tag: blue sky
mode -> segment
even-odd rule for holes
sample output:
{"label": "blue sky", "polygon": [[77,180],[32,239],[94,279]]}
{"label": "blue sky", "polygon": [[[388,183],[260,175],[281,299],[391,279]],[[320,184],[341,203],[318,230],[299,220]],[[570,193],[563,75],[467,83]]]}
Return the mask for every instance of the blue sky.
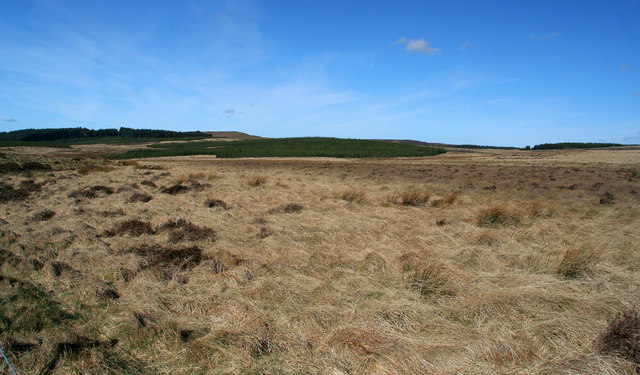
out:
{"label": "blue sky", "polygon": [[6,0],[0,2],[0,130],[80,126],[92,128],[126,127],[183,130],[235,130],[268,137],[311,136],[412,139],[434,142],[525,146],[541,143],[566,141],[640,143],[640,1],[405,1],[398,3],[386,1],[34,1]]}

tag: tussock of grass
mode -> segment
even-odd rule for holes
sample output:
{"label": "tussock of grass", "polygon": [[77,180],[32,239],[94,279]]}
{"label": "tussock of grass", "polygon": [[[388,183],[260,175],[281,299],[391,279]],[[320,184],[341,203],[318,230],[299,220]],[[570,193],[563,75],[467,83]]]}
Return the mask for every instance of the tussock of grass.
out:
{"label": "tussock of grass", "polygon": [[128,235],[136,237],[140,236],[144,234],[153,234],[154,232],[149,222],[143,221],[136,219],[132,219],[120,223],[110,230],[105,233],[108,236],[117,236]]}
{"label": "tussock of grass", "polygon": [[346,201],[350,203],[361,203],[365,201],[366,199],[366,195],[365,191],[359,188],[350,188],[342,193],[340,197],[341,197],[341,199]]}
{"label": "tussock of grass", "polygon": [[217,237],[215,230],[207,227],[201,227],[190,222],[184,219],[180,219],[176,220],[169,220],[158,228],[158,230],[169,232],[169,240],[174,243],[182,241],[195,241],[207,239],[215,241]]}
{"label": "tussock of grass", "polygon": [[247,185],[251,187],[256,187],[264,185],[268,181],[268,177],[260,175],[259,176],[255,176],[251,178],[247,181]]}
{"label": "tussock of grass", "polygon": [[166,188],[164,188],[160,191],[165,194],[173,195],[177,194],[184,193],[190,190],[190,188],[181,184],[177,184]]}
{"label": "tussock of grass", "polygon": [[144,180],[140,182],[141,185],[150,186],[148,187],[156,188],[157,186],[153,181],[149,180]]}
{"label": "tussock of grass", "polygon": [[78,172],[82,175],[86,175],[91,173],[100,172],[109,172],[114,170],[114,168],[110,166],[106,165],[87,164],[82,166],[78,168]]}
{"label": "tussock of grass", "polygon": [[541,199],[537,199],[531,203],[529,210],[530,215],[535,218],[550,218],[556,215],[557,211],[555,207],[551,204]]}
{"label": "tussock of grass", "polygon": [[600,198],[599,202],[603,205],[610,205],[614,203],[615,203],[615,199],[614,195],[609,192],[605,192]]}
{"label": "tussock of grass", "polygon": [[415,187],[406,190],[400,193],[400,204],[407,206],[424,206],[428,201],[431,195],[431,192],[421,189]]}
{"label": "tussock of grass", "polygon": [[432,202],[432,206],[435,207],[440,207],[446,205],[451,205],[455,202],[458,197],[458,193],[453,192],[455,193],[451,193],[440,199],[435,200]]}
{"label": "tussock of grass", "polygon": [[273,208],[269,211],[270,214],[283,213],[298,213],[300,212],[305,208],[301,205],[296,203],[287,203],[289,204],[284,204],[280,206]]}
{"label": "tussock of grass", "polygon": [[407,287],[418,292],[424,296],[446,294],[453,294],[450,281],[452,274],[445,264],[438,260],[430,258],[426,258],[421,260],[409,267],[409,272],[407,276]]}
{"label": "tussock of grass", "polygon": [[521,221],[521,214],[514,208],[504,205],[494,205],[494,206],[480,210],[476,218],[477,225],[481,227],[494,227],[504,225],[518,225]]}
{"label": "tussock of grass", "polygon": [[98,197],[102,195],[109,195],[114,193],[113,188],[102,185],[96,185],[92,186],[88,186],[71,192],[68,195],[69,198],[94,198]]}
{"label": "tussock of grass", "polygon": [[569,247],[566,251],[558,266],[557,271],[560,275],[569,278],[575,278],[589,273],[592,269],[594,264],[597,263],[600,257],[598,253],[594,250],[590,249],[586,246],[582,245],[575,245]]}
{"label": "tussock of grass", "polygon": [[606,354],[611,354],[619,356],[635,364],[636,368],[636,374],[640,369],[640,314],[634,310],[627,310],[617,314],[611,321],[603,333],[599,336],[597,345],[599,350]]}
{"label": "tussock of grass", "polygon": [[144,193],[134,193],[129,197],[128,202],[131,203],[137,202],[141,202],[145,203],[150,201],[153,197],[149,195]]}
{"label": "tussock of grass", "polygon": [[229,208],[227,204],[227,203],[222,200],[218,199],[209,199],[204,202],[205,207],[213,208],[218,207],[225,209],[225,210]]}

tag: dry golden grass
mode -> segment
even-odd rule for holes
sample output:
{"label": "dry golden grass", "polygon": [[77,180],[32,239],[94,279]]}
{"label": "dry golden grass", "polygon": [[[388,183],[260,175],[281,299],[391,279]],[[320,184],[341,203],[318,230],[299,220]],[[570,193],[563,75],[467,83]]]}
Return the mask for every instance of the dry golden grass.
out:
{"label": "dry golden grass", "polygon": [[361,203],[365,201],[366,199],[366,194],[364,190],[360,188],[350,188],[344,191],[341,193],[340,198],[350,203]]}
{"label": "dry golden grass", "polygon": [[[625,150],[620,156],[609,150],[606,163],[600,152],[447,154],[433,158],[358,160],[309,159],[229,160],[201,157],[166,158],[108,165],[114,169],[81,175],[76,170],[84,164],[102,165],[99,161],[5,153],[0,162],[47,161],[55,170],[9,171],[0,175],[5,200],[0,201],[0,344],[19,373],[82,374],[573,374],[635,374],[638,360],[638,292],[640,288],[640,180],[628,178],[640,165],[640,152]],[[606,192],[615,197],[610,205],[599,203]],[[366,204],[345,204],[362,196]]]}

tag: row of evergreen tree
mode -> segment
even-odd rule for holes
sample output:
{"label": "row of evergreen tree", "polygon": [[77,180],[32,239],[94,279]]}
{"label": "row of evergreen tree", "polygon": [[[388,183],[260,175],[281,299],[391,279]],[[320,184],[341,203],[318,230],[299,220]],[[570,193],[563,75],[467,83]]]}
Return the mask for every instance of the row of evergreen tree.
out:
{"label": "row of evergreen tree", "polygon": [[0,132],[0,141],[27,141],[31,142],[46,141],[56,141],[74,139],[102,137],[143,138],[174,138],[197,137],[206,137],[206,134],[198,131],[183,132],[164,130],[142,129],[135,129],[123,127],[119,129],[103,129],[95,130],[78,127],[75,128],[37,129],[29,129],[6,132]]}
{"label": "row of evergreen tree", "polygon": [[561,143],[550,143],[535,145],[531,150],[541,150],[564,149],[575,149],[598,148],[611,147],[618,146],[622,146],[622,144],[612,143],[589,143],[567,142]]}

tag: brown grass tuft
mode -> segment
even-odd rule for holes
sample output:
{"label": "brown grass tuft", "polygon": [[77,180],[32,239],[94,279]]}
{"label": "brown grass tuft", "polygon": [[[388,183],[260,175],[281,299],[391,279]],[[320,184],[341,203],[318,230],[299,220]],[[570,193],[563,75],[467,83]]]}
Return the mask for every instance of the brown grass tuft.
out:
{"label": "brown grass tuft", "polygon": [[81,175],[85,175],[96,172],[108,172],[113,170],[114,168],[110,166],[104,165],[88,164],[81,166],[79,169],[78,167],[78,171]]}
{"label": "brown grass tuft", "polygon": [[592,270],[593,265],[599,260],[599,254],[594,250],[592,250],[583,245],[575,245],[568,248],[560,262],[557,271],[560,275],[569,278],[575,278],[588,273]]}
{"label": "brown grass tuft", "polygon": [[176,195],[174,194],[184,193],[188,191],[189,191],[189,187],[185,186],[181,184],[177,184],[163,189],[160,191],[165,194]]}
{"label": "brown grass tuft", "polygon": [[170,279],[173,271],[184,270],[189,270],[200,264],[203,259],[202,251],[198,246],[182,247],[166,247],[155,244],[148,244],[127,249],[123,253],[132,253],[142,258],[140,264],[140,270],[152,269],[164,280]]}
{"label": "brown grass tuft", "polygon": [[445,264],[440,261],[435,259],[428,258],[420,261],[410,267],[409,273],[407,277],[407,287],[418,292],[424,296],[447,294],[453,294],[450,283],[452,273]]}
{"label": "brown grass tuft", "polygon": [[537,218],[548,218],[552,217],[556,215],[556,208],[549,203],[541,199],[537,199],[532,202],[529,211],[530,216]]}
{"label": "brown grass tuft", "polygon": [[33,217],[34,220],[39,221],[47,221],[54,217],[55,216],[55,212],[51,210],[43,210],[43,211],[36,213]]}
{"label": "brown grass tuft", "polygon": [[458,197],[458,193],[453,192],[447,195],[443,198],[435,200],[432,202],[432,206],[435,207],[440,207],[446,205],[450,205],[454,203]]}
{"label": "brown grass tuft", "polygon": [[169,231],[169,238],[171,242],[190,241],[194,241],[208,239],[215,241],[217,237],[215,230],[207,227],[201,227],[183,219],[176,220],[170,220],[158,228],[160,231]]}
{"label": "brown grass tuft", "polygon": [[614,195],[609,192],[605,192],[600,198],[599,203],[605,205],[610,205],[614,203]]}
{"label": "brown grass tuft", "polygon": [[351,203],[355,202],[356,203],[361,203],[365,201],[366,199],[366,194],[363,189],[355,188],[350,188],[342,193],[341,195],[341,199]]}
{"label": "brown grass tuft", "polygon": [[520,223],[521,219],[521,214],[513,208],[503,205],[495,205],[491,207],[483,209],[478,213],[476,220],[478,226],[483,227],[492,227],[504,225],[516,225]]}
{"label": "brown grass tuft", "polygon": [[280,206],[273,208],[268,212],[272,214],[279,213],[297,213],[301,212],[304,208],[303,206],[295,203],[287,203],[289,204],[284,204]]}
{"label": "brown grass tuft", "polygon": [[636,374],[640,369],[640,314],[634,310],[628,310],[618,314],[612,319],[604,332],[598,337],[598,348],[602,353],[609,354],[613,354],[623,358],[635,364],[636,368]]}
{"label": "brown grass tuft", "polygon": [[154,232],[152,228],[150,223],[136,219],[132,219],[120,223],[110,230],[105,233],[108,236],[121,236],[126,234],[136,237],[145,234],[153,234]]}
{"label": "brown grass tuft", "polygon": [[423,190],[415,187],[404,191],[400,195],[400,204],[407,206],[424,206],[428,201],[431,195],[430,191]]}
{"label": "brown grass tuft", "polygon": [[225,210],[229,208],[228,207],[227,203],[219,199],[209,199],[204,202],[205,207],[211,208],[218,207],[225,209]]}
{"label": "brown grass tuft", "polygon": [[247,181],[247,185],[251,187],[257,187],[266,184],[268,177],[262,175],[258,175],[253,177]]}
{"label": "brown grass tuft", "polygon": [[89,186],[70,192],[68,195],[69,198],[94,198],[98,197],[103,194],[108,195],[113,194],[114,191],[113,188],[102,185],[95,185],[93,186]]}
{"label": "brown grass tuft", "polygon": [[134,193],[129,197],[128,202],[131,203],[137,202],[141,202],[145,203],[150,201],[153,197],[149,195],[144,193]]}

